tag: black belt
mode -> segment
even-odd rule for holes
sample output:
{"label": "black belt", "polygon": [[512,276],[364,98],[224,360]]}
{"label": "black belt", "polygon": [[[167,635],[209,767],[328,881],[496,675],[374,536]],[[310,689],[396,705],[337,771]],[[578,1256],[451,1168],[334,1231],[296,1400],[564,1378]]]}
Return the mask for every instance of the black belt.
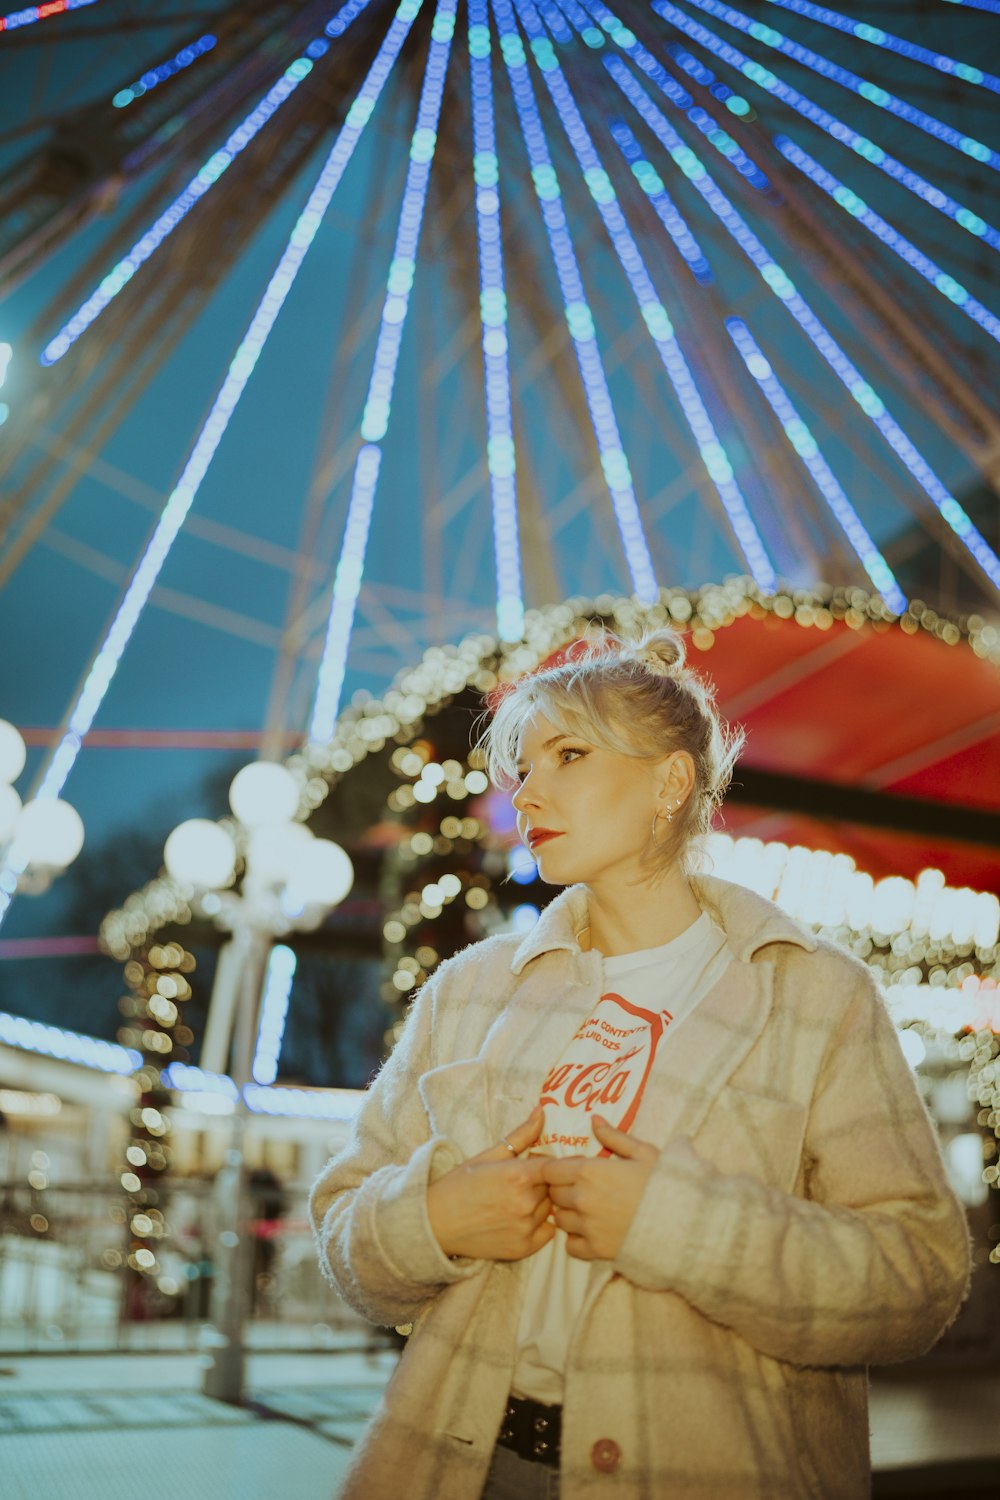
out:
{"label": "black belt", "polygon": [[510,1395],[497,1441],[524,1459],[558,1468],[560,1460],[561,1426],[562,1406],[549,1405],[527,1398]]}

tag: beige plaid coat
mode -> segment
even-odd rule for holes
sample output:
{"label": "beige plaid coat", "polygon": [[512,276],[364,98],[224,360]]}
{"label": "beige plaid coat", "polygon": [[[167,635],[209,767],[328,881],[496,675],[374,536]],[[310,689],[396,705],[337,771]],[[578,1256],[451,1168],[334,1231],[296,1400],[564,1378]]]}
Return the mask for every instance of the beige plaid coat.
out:
{"label": "beige plaid coat", "polygon": [[[858,1500],[870,1492],[866,1365],[908,1359],[928,1349],[955,1316],[967,1286],[970,1256],[964,1213],[947,1185],[936,1136],[868,969],[846,953],[809,935],[768,900],[717,878],[694,880],[696,897],[725,931],[733,958],[722,977],[659,1052],[632,1133],[662,1151],[616,1263],[595,1262],[568,1356],[563,1417],[561,1500],[751,1500]],[[555,900],[526,939],[504,934],[473,946],[446,963],[420,993],[398,1044],[364,1101],[349,1144],[325,1169],[312,1191],[312,1213],[325,1271],[347,1301],[376,1324],[415,1326],[385,1396],[355,1455],[342,1500],[479,1500],[505,1406],[514,1362],[523,1265],[448,1259],[434,1240],[426,1210],[427,1183],[492,1145],[529,1114],[548,1070],[601,990],[601,956],[581,952],[573,934],[585,925],[586,892],[577,886]]]}

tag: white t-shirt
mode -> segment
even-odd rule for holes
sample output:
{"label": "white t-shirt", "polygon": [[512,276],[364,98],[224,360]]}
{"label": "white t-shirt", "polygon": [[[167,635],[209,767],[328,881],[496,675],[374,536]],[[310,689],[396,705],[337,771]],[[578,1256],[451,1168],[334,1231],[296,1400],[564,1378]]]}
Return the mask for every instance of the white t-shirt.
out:
{"label": "white t-shirt", "polygon": [[[705,913],[668,945],[603,959],[604,982],[599,1000],[584,1017],[570,1045],[549,1071],[540,1097],[545,1109],[545,1129],[535,1150],[554,1156],[611,1154],[601,1149],[591,1129],[590,1114],[596,1111],[621,1130],[628,1131],[634,1121],[659,1048],[721,976],[730,959],[723,932]],[[547,1245],[524,1263],[525,1286],[518,1336],[518,1354],[512,1386],[513,1394],[553,1404],[561,1403],[566,1352],[585,1293],[591,1264],[567,1255],[565,1234],[560,1231]]]}

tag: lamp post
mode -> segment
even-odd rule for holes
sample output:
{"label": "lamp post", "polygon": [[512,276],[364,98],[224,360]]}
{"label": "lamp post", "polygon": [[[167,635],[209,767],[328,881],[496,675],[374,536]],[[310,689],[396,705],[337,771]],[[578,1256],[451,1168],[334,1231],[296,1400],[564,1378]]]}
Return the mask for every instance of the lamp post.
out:
{"label": "lamp post", "polygon": [[[353,869],[346,853],[332,841],[315,838],[305,825],[293,820],[299,801],[298,782],[282,765],[257,761],[238,772],[230,788],[230,804],[237,822],[234,832],[200,818],[181,824],[167,839],[164,859],[171,876],[194,889],[193,906],[230,935],[219,953],[200,1061],[205,1071],[230,1073],[238,1089],[229,1150],[216,1182],[216,1233],[211,1325],[206,1337],[205,1394],[236,1404],[242,1399],[244,1375],[244,1329],[248,1311],[252,1240],[249,1234],[244,1162],[246,1107],[244,1088],[253,1081],[254,1055],[264,985],[274,941],[294,931],[315,929],[353,885]],[[230,889],[241,850],[245,864],[240,893]]]}
{"label": "lamp post", "polygon": [[26,760],[26,748],[23,738],[13,724],[0,718],[0,888],[10,896],[16,892],[35,895],[44,893],[57,875],[61,874],[78,856],[84,841],[84,826],[77,810],[62,799],[49,797],[35,798],[23,803],[13,784],[23,771]]}

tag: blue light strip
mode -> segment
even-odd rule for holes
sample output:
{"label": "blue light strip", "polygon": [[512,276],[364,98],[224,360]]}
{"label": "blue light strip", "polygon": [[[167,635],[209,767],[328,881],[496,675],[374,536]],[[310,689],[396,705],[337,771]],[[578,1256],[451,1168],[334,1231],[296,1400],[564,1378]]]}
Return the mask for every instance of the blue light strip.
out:
{"label": "blue light strip", "polygon": [[644,157],[634,136],[621,119],[613,118],[607,121],[612,137],[636,177],[678,251],[688,265],[696,281],[702,284],[711,284],[714,280],[710,262],[665,188],[659,174]]}
{"label": "blue light strip", "polygon": [[1000,93],[1000,78],[984,72],[980,69],[896,36],[879,27],[853,19],[829,8],[811,3],[807,0],[768,0],[768,2],[854,37],[862,41],[896,53],[968,83]]}
{"label": "blue light strip", "polygon": [[349,1122],[355,1118],[366,1098],[363,1090],[338,1089],[299,1089],[288,1087],[263,1086],[252,1083],[243,1088],[243,1097],[249,1111],[274,1116]]}
{"label": "blue light strip", "polygon": [[606,58],[603,64],[669,154],[758,271],[765,283],[791,314],[863,412],[869,418],[948,525],[994,585],[1000,589],[1000,559],[889,411],[875,389],[868,383],[796,289],[792,281],[721,190],[695,153],[686,145],[620,58]]}
{"label": "blue light strip", "polygon": [[438,0],[411,146],[393,254],[360,434],[363,443],[356,458],[342,548],[334,579],[333,592],[309,728],[309,741],[323,744],[331,739],[339,709],[351,637],[364,570],[369,530],[383,450],[382,443],[388,429],[399,352],[410,301],[429,178],[435,151],[441,105],[454,30],[458,0]]}
{"label": "blue light strip", "polygon": [[778,577],[736,479],[727,453],[717,434],[668,315],[660,299],[616,195],[531,0],[516,0],[520,16],[545,84],[561,120],[591,196],[599,212],[700,453],[706,471],[716,489],[740,551],[758,587],[766,593],[775,591]]}
{"label": "blue light strip", "polygon": [[1000,15],[1000,0],[945,0],[945,2],[994,14]]}
{"label": "blue light strip", "polygon": [[558,176],[552,162],[528,70],[527,60],[509,0],[493,0],[501,47],[530,164],[532,179],[563,299],[567,325],[574,347],[586,400],[634,593],[644,602],[655,602],[659,591],[628,462],[623,445],[597,339],[595,324],[585,291],[562,199]]}
{"label": "blue light strip", "polygon": [[922,276],[934,289],[979,325],[995,340],[1000,342],[1000,319],[982,304],[963,286],[889,224],[857,195],[818,163],[802,148],[785,136],[774,136],[774,145],[785,158],[825,192],[840,206]]}
{"label": "blue light strip", "polygon": [[[162,213],[131,249],[103,279],[96,289],[42,350],[39,359],[43,366],[53,366],[94,322],[162,243],[250,143],[312,70],[318,47],[327,48],[326,40],[319,38],[308,46],[302,56],[293,61],[256,107],[230,135],[224,144],[199,170],[179,195]],[[347,0],[326,28],[327,35],[339,37],[372,0]]]}
{"label": "blue light strip", "polygon": [[257,1040],[251,1071],[253,1079],[259,1084],[272,1085],[277,1077],[278,1063],[296,966],[296,954],[289,946],[278,944],[271,948],[265,981]]}
{"label": "blue light strip", "polygon": [[497,151],[492,87],[491,42],[487,0],[469,0],[468,24],[477,228],[480,270],[480,299],[487,433],[487,462],[490,481],[497,593],[497,627],[500,640],[515,642],[524,634],[524,608],[521,575],[516,482],[516,458],[512,422],[506,299],[503,264],[499,188],[499,157]]}
{"label": "blue light strip", "polygon": [[[81,1065],[99,1072],[128,1076],[143,1066],[145,1061],[141,1052],[114,1043],[0,1012],[0,1044]],[[268,1086],[256,1082],[245,1085],[241,1095],[250,1111],[277,1116],[349,1121],[355,1117],[365,1098],[364,1090],[340,1089],[302,1089]],[[241,1093],[228,1075],[214,1073],[175,1061],[160,1071],[164,1085],[177,1093],[211,1094],[235,1104]]]}
{"label": "blue light strip", "polygon": [[[631,57],[671,103],[684,112],[699,131],[753,187],[762,192],[770,192],[772,185],[761,168],[717,122],[638,40],[634,33],[599,0],[588,0],[587,8],[617,45]],[[587,33],[603,40],[602,31],[589,24],[589,17],[583,7],[574,1],[572,7],[559,0],[563,8],[580,30],[586,25]],[[750,107],[742,100],[736,105],[736,95],[723,99],[734,114],[747,114]],[[592,40],[590,45],[596,49],[598,44]]]}
{"label": "blue light strip", "polygon": [[712,96],[722,101],[731,112],[742,118],[756,118],[756,113],[744,97],[735,93],[705,65],[682,47],[679,43],[668,43],[666,49],[669,55],[682,66],[685,71],[698,82],[707,88]]}
{"label": "blue light strip", "polygon": [[95,0],[60,0],[60,2],[27,7],[0,17],[0,32],[19,29],[27,25],[95,3]]}
{"label": "blue light strip", "polygon": [[753,376],[782,426],[790,443],[804,464],[876,589],[893,611],[901,615],[907,609],[908,601],[884,557],[864,525],[820,450],[815,438],[795,407],[745,323],[740,318],[730,317],[725,325],[749,372]]}
{"label": "blue light strip", "polygon": [[736,48],[665,0],[652,0],[652,9],[663,18],[739,71],[766,92],[785,103],[837,140],[847,145],[859,155],[971,234],[1000,251],[1000,231],[886,152],[870,140],[781,80],[768,69],[749,59]]}
{"label": "blue light strip", "polygon": [[130,1074],[142,1065],[143,1057],[138,1050],[125,1048],[118,1044],[79,1034],[26,1018],[0,1012],[0,1043],[104,1071],[124,1075]]}
{"label": "blue light strip", "polygon": [[789,39],[776,29],[754,20],[720,0],[689,0],[690,4],[768,47],[795,61],[967,156],[1000,171],[1000,155],[981,142],[962,133],[933,116],[810,49]]}
{"label": "blue light strip", "polygon": [[134,83],[116,93],[111,102],[115,108],[124,108],[150,91],[164,81],[189,67],[194,62],[217,45],[217,38],[211,34],[207,34],[182,49],[171,59],[147,71]]}
{"label": "blue light strip", "polygon": [[[172,546],[184,522],[308,250],[373,111],[423,0],[401,0],[391,25],[356,96],[254,316],[147,547],[139,561],[123,599],[71,709],[68,723],[35,796],[57,798],[69,775]],[[0,867],[0,920],[2,924],[27,861],[14,842]]]}

